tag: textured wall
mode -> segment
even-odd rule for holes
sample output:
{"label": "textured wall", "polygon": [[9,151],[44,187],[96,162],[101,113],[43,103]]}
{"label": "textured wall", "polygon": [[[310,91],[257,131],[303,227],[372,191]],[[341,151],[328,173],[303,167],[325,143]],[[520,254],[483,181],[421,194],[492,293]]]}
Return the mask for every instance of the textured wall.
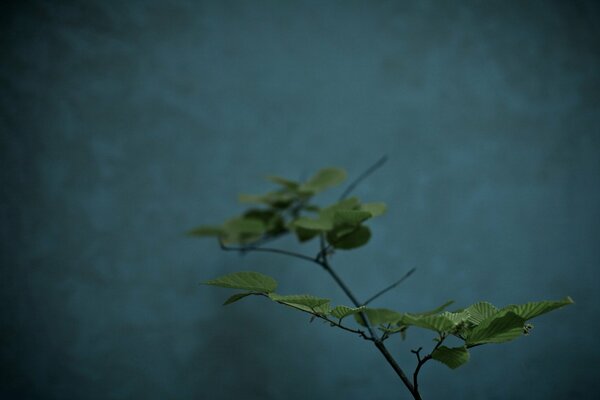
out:
{"label": "textured wall", "polygon": [[[276,276],[285,292],[307,292],[345,300],[325,274],[299,261],[268,255],[239,256],[220,252],[214,242],[188,239],[181,232],[198,224],[217,222],[240,210],[235,194],[268,188],[261,178],[271,172],[298,178],[326,165],[345,166],[353,177],[383,154],[391,156],[387,165],[357,190],[357,196],[389,203],[388,216],[373,222],[373,243],[350,254],[337,254],[333,260],[340,273],[363,299],[416,265],[418,272],[398,290],[381,299],[378,305],[417,312],[452,298],[461,306],[483,299],[499,304],[572,296],[578,304],[539,319],[531,336],[506,345],[475,348],[470,362],[456,371],[428,363],[422,378],[425,398],[480,399],[592,399],[598,392],[598,330],[600,234],[600,37],[597,24],[600,8],[593,1],[539,2],[354,1],[272,2],[45,1],[5,3],[0,19],[0,122],[1,146],[0,397],[8,399],[327,399],[395,399],[408,397],[390,368],[369,344],[256,298],[221,309],[227,291],[197,285],[199,281],[233,270],[254,269]],[[430,337],[415,330],[405,344],[396,339],[390,346],[402,365],[412,367],[414,360],[408,349],[429,343]],[[292,240],[279,245],[294,248]]]}

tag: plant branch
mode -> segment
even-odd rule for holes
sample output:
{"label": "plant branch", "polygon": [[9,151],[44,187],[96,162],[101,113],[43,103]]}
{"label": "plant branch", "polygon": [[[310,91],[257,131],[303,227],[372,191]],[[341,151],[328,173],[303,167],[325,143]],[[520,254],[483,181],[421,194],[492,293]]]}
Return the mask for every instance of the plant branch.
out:
{"label": "plant branch", "polygon": [[389,291],[393,289],[399,285],[416,271],[416,268],[413,268],[407,272],[404,276],[395,282],[374,295],[363,303],[363,305],[367,305],[371,302]]}
{"label": "plant branch", "polygon": [[252,247],[254,246],[246,247],[237,247],[229,246],[225,245],[221,239],[219,239],[219,243],[222,250],[227,251],[232,251],[244,253],[245,252],[265,252],[285,255],[301,259],[315,263],[320,264],[319,262],[312,257],[302,254],[294,252],[281,249],[261,247]]}
{"label": "plant branch", "polygon": [[416,393],[418,394],[418,375],[421,369],[426,362],[432,359],[432,355],[434,351],[438,349],[442,344],[447,336],[442,333],[439,338],[438,342],[430,353],[425,356],[421,358],[420,353],[422,349],[421,347],[416,350],[412,350],[410,351],[416,355],[418,361],[417,365],[413,374],[413,386]]}
{"label": "plant branch", "polygon": [[420,356],[420,353],[422,349],[422,347],[419,347],[419,348],[415,350],[411,350],[411,353],[415,354],[417,358],[418,363],[420,363],[422,360]]}
{"label": "plant branch", "polygon": [[[394,370],[411,393],[416,400],[421,400],[419,393],[415,389],[413,385],[402,369],[390,353],[383,342],[376,333],[367,317],[366,313],[360,312],[359,314],[366,326],[369,332],[372,341],[385,358],[388,363]],[[361,307],[360,303],[346,284],[342,280],[328,262],[327,253],[325,250],[325,245],[324,234],[320,235],[321,256],[320,263],[322,266],[330,275],[356,307]]]}
{"label": "plant branch", "polygon": [[373,173],[384,164],[387,160],[387,156],[385,155],[379,159],[376,163],[371,166],[360,175],[353,181],[351,182],[341,195],[339,199],[341,201],[348,197],[351,192],[365,179]]}
{"label": "plant branch", "polygon": [[349,288],[343,281],[333,268],[331,267],[327,258],[326,253],[322,258],[320,264],[330,275],[334,280],[339,287],[343,290],[346,295],[351,301],[356,308],[360,307],[361,305],[360,303]]}
{"label": "plant branch", "polygon": [[[344,292],[356,308],[361,306],[360,302],[336,272],[330,265],[328,260],[325,242],[325,238],[323,232],[320,235],[320,246],[321,250],[318,254],[316,260],[334,280],[336,283]],[[374,330],[364,312],[360,312],[360,315],[364,322],[371,336],[375,340],[380,340],[377,334]]]}
{"label": "plant branch", "polygon": [[[317,253],[316,258],[318,260],[322,260],[325,254],[331,254],[330,251],[334,247],[330,244],[327,245],[323,245],[321,246],[321,250]],[[323,237],[323,235],[320,236]]]}
{"label": "plant branch", "polygon": [[[320,233],[320,251],[314,258],[306,255],[282,249],[259,247],[264,241],[257,246],[239,247],[227,247],[219,237],[219,243],[222,249],[226,251],[249,252],[253,251],[275,253],[301,259],[307,261],[318,264],[329,274],[350,300],[356,308],[361,307],[362,304],[366,304],[397,286],[405,279],[413,273],[414,269],[411,270],[397,282],[381,291],[364,303],[360,302],[341,278],[331,266],[328,259],[328,252],[331,247],[326,245],[324,234]],[[415,400],[422,400],[417,389],[417,374],[425,359],[421,360],[415,372],[413,383],[409,379],[388,350],[382,340],[374,329],[367,317],[366,313],[362,312],[359,314],[364,322],[369,334],[362,331],[349,328],[320,314],[311,312],[297,308],[342,329],[359,335],[365,339],[373,342],[376,347],[384,357],[400,378],[412,395]],[[360,175],[353,181],[349,185],[340,196],[340,200],[344,200],[360,183],[384,164],[387,160],[387,156],[384,156]],[[281,303],[291,307],[298,308],[288,304]],[[438,346],[442,343],[439,341]]]}
{"label": "plant branch", "polygon": [[402,335],[404,335],[407,328],[407,326],[404,326],[399,329],[395,330],[391,330],[391,325],[388,325],[387,330],[385,330],[383,336],[382,334],[381,340],[384,341],[390,338],[392,335],[400,333]]}
{"label": "plant branch", "polygon": [[247,249],[259,247],[265,244],[276,240],[287,234],[287,232],[282,233],[266,235],[262,237],[256,241],[247,246],[244,246],[244,249]]}
{"label": "plant branch", "polygon": [[394,370],[411,393],[415,400],[422,400],[419,393],[392,356],[387,349],[382,341],[375,341],[374,344],[383,355]]}
{"label": "plant branch", "polygon": [[326,321],[332,325],[340,328],[349,332],[355,333],[360,335],[363,339],[370,341],[373,341],[373,338],[369,337],[364,331],[350,328],[347,327],[338,322],[337,322],[326,317],[316,316]]}
{"label": "plant branch", "polygon": [[[276,301],[277,303],[297,310],[311,315],[315,318],[318,318],[330,324],[331,325],[352,333],[357,334],[366,340],[373,341],[371,337],[367,336],[365,332],[361,330],[357,329],[353,329],[348,327],[341,324],[341,322],[337,322],[334,320],[327,318],[327,316],[321,314],[313,310],[312,312],[302,308],[294,306],[293,304],[286,303],[284,302]],[[260,294],[265,297],[269,296],[265,294]]]}

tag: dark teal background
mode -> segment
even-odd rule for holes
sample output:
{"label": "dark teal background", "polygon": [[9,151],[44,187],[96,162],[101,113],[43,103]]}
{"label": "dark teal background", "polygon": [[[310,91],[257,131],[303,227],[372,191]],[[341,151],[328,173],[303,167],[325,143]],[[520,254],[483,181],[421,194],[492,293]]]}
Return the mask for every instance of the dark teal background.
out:
{"label": "dark teal background", "polygon": [[[302,1],[239,2],[155,1],[49,1],[3,3],[0,24],[1,239],[0,306],[0,398],[10,399],[407,399],[407,392],[380,355],[367,342],[257,298],[222,308],[229,291],[197,285],[201,281],[235,270],[258,270],[279,279],[281,293],[312,293],[348,303],[325,273],[302,261],[265,254],[239,255],[221,252],[215,242],[187,238],[181,233],[201,223],[217,223],[241,210],[236,193],[268,190],[264,176],[274,173],[299,179],[326,165],[343,166],[354,177],[385,153],[390,161],[355,192],[365,200],[388,202],[389,213],[371,224],[375,235],[368,247],[334,255],[333,264],[362,300],[416,266],[417,273],[376,305],[417,312],[454,298],[460,307],[483,299],[502,305],[571,295],[578,304],[537,319],[532,334],[509,344],[473,348],[471,361],[454,372],[432,361],[421,374],[425,399],[593,399],[599,391],[598,343],[600,198],[600,9],[594,1],[471,1]],[[412,371],[415,359],[408,349],[431,345],[431,335],[414,329],[406,342],[390,339],[391,350],[405,369]],[[296,248],[287,238],[277,246]],[[331,201],[339,190],[320,198]]]}

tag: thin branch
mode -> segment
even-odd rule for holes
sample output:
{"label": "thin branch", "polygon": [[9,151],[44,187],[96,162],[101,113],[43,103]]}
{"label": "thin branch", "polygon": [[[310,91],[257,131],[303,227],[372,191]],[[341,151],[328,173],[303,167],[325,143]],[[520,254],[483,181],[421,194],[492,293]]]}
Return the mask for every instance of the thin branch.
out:
{"label": "thin branch", "polygon": [[[339,287],[343,290],[346,295],[357,308],[361,306],[359,301],[349,288],[331,266],[328,260],[324,234],[320,233],[320,245],[321,251],[317,255],[317,261],[334,280]],[[360,315],[364,322],[371,336],[375,341],[380,339],[369,322],[365,312],[360,312]]]}
{"label": "thin branch", "polygon": [[432,359],[432,355],[442,344],[447,336],[445,335],[441,335],[437,343],[431,352],[422,358],[420,356],[420,352],[422,348],[417,349],[419,350],[411,350],[417,357],[418,363],[413,374],[413,386],[416,393],[418,394],[418,375],[421,369],[426,362]]}
{"label": "thin branch", "polygon": [[415,350],[411,350],[411,353],[415,354],[419,363],[422,361],[420,355],[420,353],[422,349],[422,347],[419,347],[419,348]]}
{"label": "thin branch", "polygon": [[388,339],[393,335],[400,333],[403,337],[408,326],[403,326],[398,328],[400,329],[391,330],[391,324],[388,324],[387,330],[384,330],[384,334],[382,335],[381,340],[384,341]]}
{"label": "thin branch", "polygon": [[315,263],[320,264],[319,262],[312,257],[302,254],[280,249],[273,248],[257,247],[237,247],[227,246],[219,239],[219,243],[222,250],[227,251],[232,251],[244,253],[245,252],[265,252],[285,255],[301,259]]}
{"label": "thin branch", "polygon": [[323,233],[319,234],[319,250],[315,257],[316,260],[321,263],[323,259],[324,255],[328,254],[330,246],[332,245],[327,245],[325,241],[325,235],[326,234]]}
{"label": "thin branch", "polygon": [[[321,246],[321,250],[317,253],[316,258],[318,260],[322,260],[324,255],[332,254],[332,252],[330,252],[333,248],[334,247],[330,244],[326,245],[322,244]],[[321,237],[323,237],[322,234]]]}
{"label": "thin branch", "polygon": [[366,170],[353,181],[351,182],[341,195],[339,199],[341,201],[348,197],[351,192],[365,179],[383,165],[387,160],[387,156],[385,155],[374,164]]}
{"label": "thin branch", "polygon": [[420,395],[414,386],[410,381],[401,368],[394,359],[389,352],[382,341],[375,341],[374,344],[378,349],[384,356],[390,365],[394,370],[411,393],[415,400],[422,400]]}
{"label": "thin branch", "polygon": [[383,342],[388,339],[390,335],[389,331],[391,327],[391,325],[389,322],[386,327],[386,331],[385,329],[384,332],[381,337],[381,341]]}
{"label": "thin branch", "polygon": [[349,288],[342,280],[338,274],[333,270],[328,261],[326,255],[324,255],[321,264],[323,267],[330,275],[338,285],[342,289],[346,295],[357,308],[360,307],[360,303],[354,295]]}
{"label": "thin branch", "polygon": [[286,232],[284,233],[268,235],[265,235],[259,239],[246,246],[240,247],[240,251],[243,252],[247,251],[254,248],[257,248],[265,244],[276,240],[282,237],[288,233]]}
{"label": "thin branch", "polygon": [[325,244],[324,235],[325,234],[321,233],[320,238],[320,244],[321,250],[318,254],[316,260],[330,275],[341,289],[343,290],[346,295],[357,308],[361,306],[360,302],[357,299],[346,284],[342,280],[333,269],[330,265],[328,261],[326,249]]}
{"label": "thin branch", "polygon": [[474,344],[466,345],[467,350],[468,349],[480,346],[486,344],[484,343],[476,343],[478,344]]}
{"label": "thin branch", "polygon": [[363,305],[367,305],[371,302],[389,291],[393,289],[399,285],[416,271],[416,268],[413,268],[407,272],[404,276],[395,282],[374,295],[363,303]]}
{"label": "thin branch", "polygon": [[[330,324],[331,325],[352,333],[357,334],[366,340],[373,341],[373,338],[366,335],[364,331],[350,328],[345,326],[340,323],[330,319],[325,316],[313,311],[313,312],[307,310],[284,302],[276,301],[277,303],[300,311],[309,314],[313,316],[313,318],[318,318]],[[261,294],[263,297],[269,297],[265,294]]]}
{"label": "thin branch", "polygon": [[[416,400],[421,400],[420,396],[409,379],[393,357],[389,352],[382,340],[381,340],[369,321],[366,313],[360,312],[359,314],[368,329],[371,339],[377,348],[385,358],[388,363],[394,370],[411,393]],[[324,251],[325,247],[324,235],[321,233],[320,247],[321,245],[321,258],[320,263],[322,266],[330,275],[356,307],[360,307],[360,303],[345,283],[341,279],[329,264],[326,251]]]}
{"label": "thin branch", "polygon": [[364,331],[355,329],[349,328],[339,323],[325,317],[320,317],[319,315],[318,317],[326,321],[332,325],[340,328],[347,331],[358,334],[364,339],[370,341],[374,341],[374,339],[368,336]]}

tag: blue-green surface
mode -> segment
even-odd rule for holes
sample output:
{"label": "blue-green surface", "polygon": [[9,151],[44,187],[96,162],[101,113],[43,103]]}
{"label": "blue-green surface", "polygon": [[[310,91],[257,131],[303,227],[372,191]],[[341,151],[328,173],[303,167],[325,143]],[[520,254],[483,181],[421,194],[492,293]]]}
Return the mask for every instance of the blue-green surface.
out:
{"label": "blue-green surface", "polygon": [[[376,305],[409,311],[426,310],[453,298],[459,307],[484,299],[500,305],[572,295],[577,304],[536,319],[533,333],[512,343],[475,348],[470,363],[454,371],[432,361],[422,372],[421,382],[425,399],[594,399],[600,389],[597,345],[600,267],[600,9],[595,1],[539,2],[362,1],[264,2],[136,1],[42,1],[6,3],[0,17],[0,235],[0,398],[9,399],[401,399],[409,396],[390,368],[369,343],[254,297],[224,308],[220,306],[230,292],[197,283],[235,270],[257,270],[277,278],[282,293],[307,292],[345,302],[342,292],[315,266],[276,255],[222,253],[214,242],[186,238],[181,232],[202,223],[218,223],[243,208],[235,200],[237,193],[267,190],[263,176],[274,173],[299,179],[326,165],[343,166],[354,177],[385,153],[391,161],[355,191],[365,200],[388,202],[388,215],[373,221],[373,242],[357,251],[336,254],[332,263],[363,300],[416,265],[418,272]],[[415,367],[409,349],[429,345],[431,336],[413,329],[405,344],[394,338],[390,349],[408,371]],[[292,240],[282,240],[280,247],[297,248]]]}

